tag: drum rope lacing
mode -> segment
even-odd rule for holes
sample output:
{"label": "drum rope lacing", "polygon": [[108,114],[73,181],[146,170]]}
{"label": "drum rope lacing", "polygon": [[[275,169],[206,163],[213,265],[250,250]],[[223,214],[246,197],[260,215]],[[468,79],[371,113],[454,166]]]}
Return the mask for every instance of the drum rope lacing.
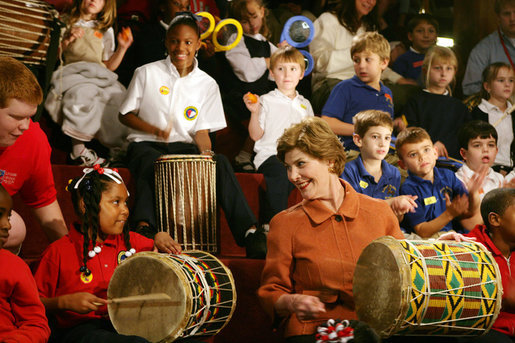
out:
{"label": "drum rope lacing", "polygon": [[[6,7],[0,7],[0,19],[4,22],[0,23],[0,28],[16,33],[18,33],[34,35],[34,31],[17,27],[13,24],[19,24],[33,28],[44,29],[50,29],[50,27],[28,22],[9,16],[7,15],[22,15],[26,17],[42,20],[45,16],[40,16],[27,13],[23,13]],[[49,6],[47,7],[43,4],[24,1],[17,1],[22,4],[23,2],[24,6],[18,5],[11,3],[1,5],[28,10],[45,15],[52,12]],[[3,33],[0,32],[2,39],[17,43],[41,44],[41,42],[37,40],[24,37],[20,37],[16,35]],[[18,57],[24,57],[24,54],[9,52],[2,52],[3,55],[15,58]],[[29,52],[35,49],[17,46],[16,49]],[[12,49],[13,47],[4,43],[0,43],[0,48]],[[39,50],[36,52],[45,54],[47,50]],[[46,57],[40,57],[39,60],[44,61]],[[44,44],[48,49],[49,42]]]}
{"label": "drum rope lacing", "polygon": [[[169,165],[167,160],[157,162],[159,167],[156,171],[156,185],[155,190],[158,203],[165,205],[156,212],[161,230],[169,232],[172,236],[182,244],[184,249],[198,249],[216,252],[218,247],[216,233],[216,189],[213,183],[208,180],[216,180],[216,173],[215,162],[210,158],[190,158],[186,157],[171,162],[175,163],[175,167]],[[194,231],[191,236],[191,241],[188,240],[188,234],[195,224],[200,227],[201,231],[197,241]],[[189,217],[189,223],[186,223],[187,206],[191,209],[206,210],[206,213],[196,213],[192,211]],[[182,225],[181,237],[178,230]],[[189,167],[184,162],[190,163]]]}
{"label": "drum rope lacing", "polygon": [[205,304],[204,306],[205,310],[201,318],[197,324],[192,330],[189,334],[194,335],[199,329],[199,328],[203,326],[207,318],[207,316],[210,311],[211,296],[210,291],[210,287],[203,273],[203,271],[195,262],[195,258],[185,255],[180,256],[184,261],[186,263],[195,270],[199,277],[197,278],[201,281],[203,288],[202,292],[204,293],[205,299]]}
{"label": "drum rope lacing", "polygon": [[[452,256],[469,255],[476,251],[458,252],[454,252],[451,254],[444,254],[438,255],[438,258],[424,256],[416,246],[407,240],[406,242],[418,255],[410,252],[405,249],[403,250],[404,254],[402,254],[404,261],[407,265],[413,264],[423,259],[427,260],[448,261],[451,263],[456,263],[456,260],[448,258]],[[430,302],[431,295],[435,295],[449,293],[450,291],[488,284],[491,283],[495,283],[495,279],[490,281],[458,288],[450,289],[437,292],[430,292],[430,280],[428,272],[428,268],[423,268],[425,280],[425,290],[421,292],[419,290],[419,295],[413,298],[413,300],[423,296],[427,297],[426,303]],[[485,314],[476,316],[449,320],[437,321],[429,323],[416,323],[420,326],[431,326],[450,327],[447,325],[440,325],[454,322],[493,316],[493,314]],[[461,329],[470,330],[483,331],[486,329],[482,328],[465,327],[452,325],[452,329]],[[473,296],[468,296],[457,294],[451,294],[455,297],[461,297],[492,300],[496,300],[496,298],[488,298]],[[410,292],[406,292],[406,303],[410,303]],[[425,306],[423,314],[419,318],[425,318],[426,312],[429,306]],[[416,260],[412,262],[407,261],[407,255],[412,257]],[[414,324],[404,320],[404,325],[411,326]],[[485,262],[474,262],[477,264],[489,265]],[[401,328],[405,328],[407,326],[401,326]]]}

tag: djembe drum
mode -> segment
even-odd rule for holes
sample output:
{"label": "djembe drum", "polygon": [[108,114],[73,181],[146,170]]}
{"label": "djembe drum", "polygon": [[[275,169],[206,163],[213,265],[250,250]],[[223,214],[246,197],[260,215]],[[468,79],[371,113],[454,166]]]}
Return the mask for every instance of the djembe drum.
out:
{"label": "djembe drum", "polygon": [[363,251],[358,260],[354,277],[353,290],[357,313],[360,320],[366,322],[382,336],[387,337],[394,334],[417,335],[439,335],[452,336],[479,335],[488,331],[496,319],[501,307],[502,283],[498,265],[484,246],[478,243],[460,243],[452,241],[419,241],[397,240],[391,237],[382,237],[369,244]]}
{"label": "djembe drum", "polygon": [[109,299],[124,299],[153,294],[166,294],[170,299],[160,301],[112,302],[108,304],[108,310],[111,321],[118,333],[141,336],[152,342],[172,342],[178,338],[215,335],[230,321],[236,305],[236,293],[234,281],[230,270],[211,254],[200,251],[186,251],[179,255],[171,255],[148,252],[139,253],[123,261],[115,270],[109,284],[107,295]]}
{"label": "djembe drum", "polygon": [[0,3],[0,55],[12,57],[17,59],[26,64],[33,65],[45,65],[48,51],[50,44],[51,33],[54,25],[57,21],[57,12],[47,2],[40,0],[2,0]]}
{"label": "djembe drum", "polygon": [[159,231],[167,231],[185,250],[196,249],[216,253],[218,249],[216,223],[216,163],[210,156],[200,155],[163,155],[155,161],[155,174],[156,206]]}

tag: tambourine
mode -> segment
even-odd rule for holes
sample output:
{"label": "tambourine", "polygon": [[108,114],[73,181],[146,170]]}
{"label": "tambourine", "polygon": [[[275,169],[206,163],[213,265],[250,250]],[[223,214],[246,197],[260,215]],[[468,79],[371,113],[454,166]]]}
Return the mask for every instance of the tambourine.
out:
{"label": "tambourine", "polygon": [[199,24],[201,31],[201,41],[211,36],[216,51],[225,51],[230,50],[236,46],[240,41],[243,34],[243,30],[241,24],[236,20],[231,18],[222,20],[217,23],[216,25],[214,16],[208,12],[198,12],[197,15],[204,19]]}
{"label": "tambourine", "polygon": [[286,41],[290,45],[298,49],[303,54],[306,63],[304,77],[312,72],[314,65],[314,60],[310,53],[305,50],[300,49],[309,45],[314,36],[314,25],[311,20],[304,16],[295,16],[288,19],[281,34],[280,40],[281,42]]}

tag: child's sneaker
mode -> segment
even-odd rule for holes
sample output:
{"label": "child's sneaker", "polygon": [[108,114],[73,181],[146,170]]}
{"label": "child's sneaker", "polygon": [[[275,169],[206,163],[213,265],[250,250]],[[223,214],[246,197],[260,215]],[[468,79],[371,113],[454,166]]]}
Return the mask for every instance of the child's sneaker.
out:
{"label": "child's sneaker", "polygon": [[251,173],[256,172],[256,170],[251,160],[251,156],[249,153],[241,152],[234,158],[235,164],[234,168],[236,172],[244,172]]}
{"label": "child's sneaker", "polygon": [[92,167],[98,163],[101,167],[107,167],[110,163],[105,159],[97,156],[97,154],[93,149],[84,148],[80,154],[76,156],[72,153],[70,153],[71,162],[76,165],[88,167]]}

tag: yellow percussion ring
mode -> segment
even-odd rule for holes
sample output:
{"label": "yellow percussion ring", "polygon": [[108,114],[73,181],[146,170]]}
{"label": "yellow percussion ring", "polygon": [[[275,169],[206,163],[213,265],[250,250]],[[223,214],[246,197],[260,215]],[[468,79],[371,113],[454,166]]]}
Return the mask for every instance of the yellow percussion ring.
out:
{"label": "yellow percussion ring", "polygon": [[207,38],[211,35],[214,30],[215,26],[215,20],[212,14],[208,12],[199,12],[195,14],[205,18],[208,19],[210,24],[208,30],[201,34],[200,39],[203,40]]}
{"label": "yellow percussion ring", "polygon": [[[216,51],[225,51],[230,50],[236,46],[240,41],[242,37],[243,33],[242,27],[240,23],[235,19],[229,18],[230,19],[225,19],[218,23],[213,33],[213,38],[212,40]],[[220,30],[223,26],[230,25],[230,24],[234,25],[236,27],[237,31],[237,36],[233,43],[229,45],[224,46],[220,45],[217,39],[217,35]]]}

